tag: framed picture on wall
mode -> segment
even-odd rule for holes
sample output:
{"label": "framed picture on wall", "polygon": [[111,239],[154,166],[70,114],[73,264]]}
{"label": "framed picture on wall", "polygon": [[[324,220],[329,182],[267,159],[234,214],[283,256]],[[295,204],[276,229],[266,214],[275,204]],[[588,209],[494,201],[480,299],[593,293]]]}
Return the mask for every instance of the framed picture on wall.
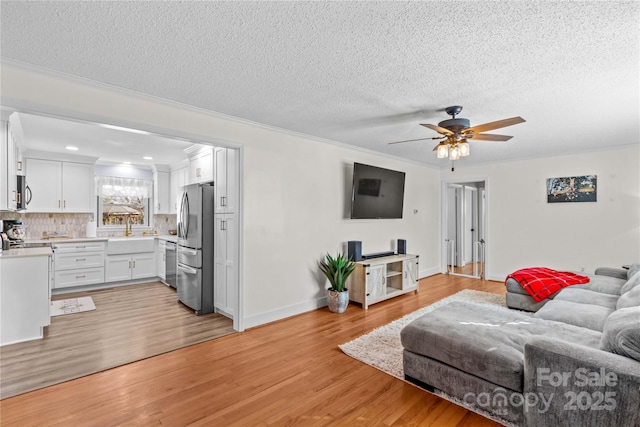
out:
{"label": "framed picture on wall", "polygon": [[550,178],[547,179],[547,203],[574,202],[597,202],[597,175],[585,175],[585,176]]}

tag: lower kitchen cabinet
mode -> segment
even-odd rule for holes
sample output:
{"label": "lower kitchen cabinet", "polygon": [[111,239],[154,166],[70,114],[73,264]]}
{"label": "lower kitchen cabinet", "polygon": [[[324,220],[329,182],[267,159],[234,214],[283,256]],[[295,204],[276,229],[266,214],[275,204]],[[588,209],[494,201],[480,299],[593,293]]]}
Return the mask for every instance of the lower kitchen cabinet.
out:
{"label": "lower kitchen cabinet", "polygon": [[52,247],[54,253],[53,258],[53,273],[54,277],[53,288],[57,289],[103,283],[105,280],[104,265],[105,253],[105,242],[97,241],[85,242],[53,243]]}
{"label": "lower kitchen cabinet", "polygon": [[8,257],[0,257],[0,345],[11,344],[36,339],[43,338],[43,327],[50,325],[50,290],[49,286],[50,260],[50,255],[40,256]]}
{"label": "lower kitchen cabinet", "polygon": [[238,289],[237,270],[237,257],[236,222],[234,214],[216,214],[215,218],[214,245],[215,243],[214,258],[215,267],[214,270],[215,277],[214,282],[214,303],[216,311],[229,317],[233,318],[237,310],[238,300],[237,287]]}
{"label": "lower kitchen cabinet", "polygon": [[152,251],[151,253],[142,253],[126,255],[107,255],[105,265],[105,282],[112,282],[147,278],[156,276],[156,260],[155,255]]}

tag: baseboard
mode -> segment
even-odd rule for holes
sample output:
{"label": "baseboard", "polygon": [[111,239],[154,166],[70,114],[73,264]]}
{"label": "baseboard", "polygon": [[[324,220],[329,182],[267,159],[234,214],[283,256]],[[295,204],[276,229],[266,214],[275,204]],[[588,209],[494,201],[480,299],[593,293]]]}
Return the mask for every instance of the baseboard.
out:
{"label": "baseboard", "polygon": [[244,318],[244,328],[247,329],[280,320],[310,311],[327,306],[327,296],[321,298],[296,304],[272,311]]}
{"label": "baseboard", "polygon": [[486,279],[489,280],[501,282],[504,282],[508,274],[489,274],[491,275],[487,275]]}
{"label": "baseboard", "polygon": [[441,273],[440,269],[437,267],[433,267],[425,270],[420,270],[419,272],[419,276],[420,278],[424,278],[439,274]]}
{"label": "baseboard", "polygon": [[[296,304],[272,311],[244,318],[244,328],[247,329],[280,320],[320,308],[327,306],[327,296],[317,299]],[[438,267],[434,268],[419,271],[419,277],[423,278],[435,275],[441,273]]]}

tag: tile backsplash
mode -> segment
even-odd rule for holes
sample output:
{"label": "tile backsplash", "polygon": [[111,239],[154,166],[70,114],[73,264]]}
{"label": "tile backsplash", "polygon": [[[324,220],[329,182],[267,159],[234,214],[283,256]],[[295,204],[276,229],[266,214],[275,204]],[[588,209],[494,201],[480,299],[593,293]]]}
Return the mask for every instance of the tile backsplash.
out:
{"label": "tile backsplash", "polygon": [[[44,233],[50,233],[67,234],[69,238],[79,238],[86,237],[86,224],[94,218],[93,214],[48,213],[30,213],[0,212],[0,219],[7,220],[12,219],[21,221],[25,227],[26,235],[26,240],[40,239]],[[161,214],[153,216],[153,230],[145,229],[144,231],[155,231],[160,235],[164,235],[169,234],[169,230],[176,230],[176,215],[166,215]],[[124,229],[112,230],[105,230],[98,227],[97,234],[98,237],[114,237],[124,235]],[[134,229],[134,235],[143,233]]]}

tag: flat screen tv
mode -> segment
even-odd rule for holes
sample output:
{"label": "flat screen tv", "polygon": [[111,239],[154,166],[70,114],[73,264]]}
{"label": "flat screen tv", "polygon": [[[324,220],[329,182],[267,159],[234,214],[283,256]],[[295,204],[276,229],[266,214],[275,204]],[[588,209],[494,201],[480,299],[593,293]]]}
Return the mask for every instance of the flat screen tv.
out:
{"label": "flat screen tv", "polygon": [[404,193],[405,173],[359,163],[354,163],[352,195],[351,214],[351,219],[395,219],[402,218]]}

